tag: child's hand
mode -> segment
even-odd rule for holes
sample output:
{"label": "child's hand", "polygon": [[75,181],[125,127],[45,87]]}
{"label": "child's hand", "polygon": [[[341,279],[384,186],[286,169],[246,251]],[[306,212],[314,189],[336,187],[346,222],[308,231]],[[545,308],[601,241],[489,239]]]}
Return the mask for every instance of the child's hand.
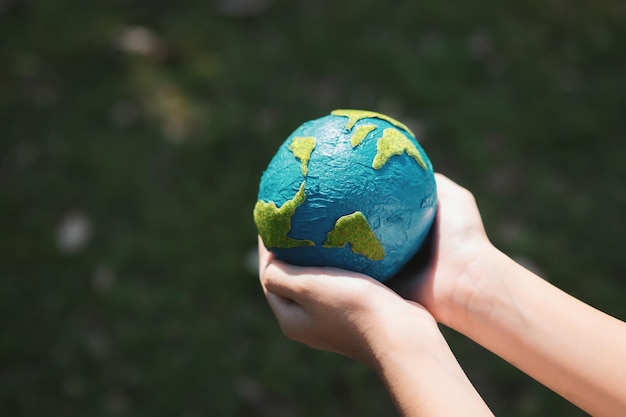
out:
{"label": "child's hand", "polygon": [[358,360],[377,368],[377,359],[381,353],[407,343],[413,348],[431,349],[445,347],[445,343],[433,318],[424,308],[416,303],[405,300],[382,284],[364,275],[334,268],[308,267],[297,267],[275,260],[259,240],[260,279],[265,294],[282,330],[287,337],[319,349],[336,352]]}
{"label": "child's hand", "polygon": [[469,282],[480,276],[480,270],[485,267],[486,260],[495,249],[487,237],[475,199],[471,193],[441,174],[435,174],[437,183],[438,201],[438,211],[434,227],[432,253],[425,268],[407,281],[407,277],[401,277],[396,288],[400,294],[425,306],[438,322],[449,325],[453,322],[460,319],[472,297],[472,291],[479,286],[479,282]]}
{"label": "child's hand", "polygon": [[308,268],[292,266],[275,260],[259,239],[260,280],[267,299],[285,335],[290,338],[316,348],[336,352],[366,363],[378,373],[387,386],[401,414],[406,416],[429,415],[493,415],[470,383],[439,330],[435,320],[421,305],[404,299],[384,285],[364,275],[334,268]]}

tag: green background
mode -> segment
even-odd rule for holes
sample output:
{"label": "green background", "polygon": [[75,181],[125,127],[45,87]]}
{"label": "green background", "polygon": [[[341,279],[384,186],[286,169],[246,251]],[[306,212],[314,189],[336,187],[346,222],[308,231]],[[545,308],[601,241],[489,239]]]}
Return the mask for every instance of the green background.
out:
{"label": "green background", "polygon": [[[386,113],[411,126],[437,169],[472,190],[477,198],[489,234],[496,245],[566,291],[620,318],[626,317],[624,237],[626,205],[626,74],[626,4],[621,0],[579,1],[472,1],[188,0],[175,2],[139,0],[0,0],[0,414],[9,416],[368,416],[397,415],[387,392],[369,368],[342,357],[309,349],[283,337],[261,293],[253,266],[256,235],[252,217],[259,177],[280,143],[303,121],[323,116],[336,108],[362,108]],[[573,406],[464,337],[444,329],[454,351],[482,395],[497,414],[509,416],[585,415]]]}

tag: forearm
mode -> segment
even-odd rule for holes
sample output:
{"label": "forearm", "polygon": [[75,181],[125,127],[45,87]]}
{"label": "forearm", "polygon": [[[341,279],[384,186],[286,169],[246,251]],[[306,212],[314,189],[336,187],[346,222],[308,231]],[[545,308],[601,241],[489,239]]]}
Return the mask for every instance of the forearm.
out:
{"label": "forearm", "polygon": [[447,325],[466,335],[591,414],[595,415],[620,416],[626,415],[626,360],[626,324],[595,309],[572,297],[518,265],[495,248],[481,270],[471,272],[475,275],[466,281],[473,284],[465,287],[467,301],[462,310],[448,317],[454,317]]}
{"label": "forearm", "polygon": [[433,353],[426,352],[422,349],[413,349],[408,342],[401,350],[389,350],[379,356],[377,364],[375,368],[385,383],[402,416],[494,416],[471,384],[441,335],[442,342]]}

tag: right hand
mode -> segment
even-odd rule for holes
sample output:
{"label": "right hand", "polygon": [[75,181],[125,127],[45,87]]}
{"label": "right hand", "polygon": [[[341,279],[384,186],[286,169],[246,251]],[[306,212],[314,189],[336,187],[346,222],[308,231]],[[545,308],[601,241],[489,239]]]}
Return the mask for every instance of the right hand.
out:
{"label": "right hand", "polygon": [[446,177],[438,173],[434,175],[437,183],[438,203],[438,213],[435,221],[432,239],[432,255],[426,268],[419,273],[415,273],[399,292],[406,298],[416,301],[428,309],[438,322],[449,325],[459,318],[455,317],[463,312],[471,300],[473,292],[479,287],[480,272],[486,267],[489,254],[496,250],[487,237],[474,196],[467,190]]}

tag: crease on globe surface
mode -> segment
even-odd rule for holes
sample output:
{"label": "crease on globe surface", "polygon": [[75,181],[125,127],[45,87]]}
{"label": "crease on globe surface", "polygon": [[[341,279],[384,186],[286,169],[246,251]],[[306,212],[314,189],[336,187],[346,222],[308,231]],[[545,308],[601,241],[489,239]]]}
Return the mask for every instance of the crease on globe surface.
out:
{"label": "crease on globe surface", "polygon": [[382,281],[389,279],[419,250],[434,220],[436,209],[436,189],[432,164],[409,128],[396,120],[376,112],[359,110],[334,110],[330,115],[306,122],[293,132],[279,148],[261,178],[258,197],[253,213],[256,226],[265,246],[278,258],[292,264],[308,266],[332,266],[364,273]]}

